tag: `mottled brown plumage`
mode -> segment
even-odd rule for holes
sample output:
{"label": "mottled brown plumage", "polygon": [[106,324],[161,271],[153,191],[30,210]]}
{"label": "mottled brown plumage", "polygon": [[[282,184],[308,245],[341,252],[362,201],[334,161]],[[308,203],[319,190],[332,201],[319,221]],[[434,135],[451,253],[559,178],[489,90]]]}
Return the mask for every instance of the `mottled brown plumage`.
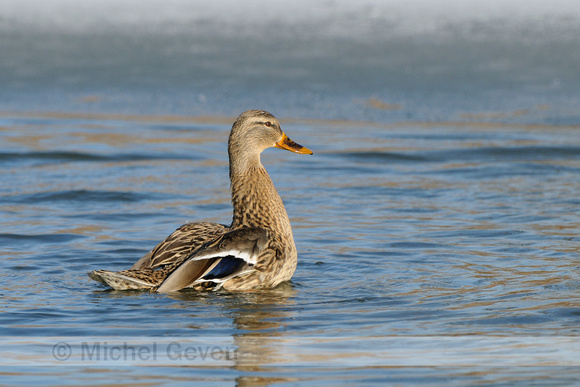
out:
{"label": "mottled brown plumage", "polygon": [[312,154],[309,150],[293,142],[281,131],[279,121],[267,111],[250,110],[241,114],[233,124],[228,143],[233,211],[233,220],[230,226],[206,222],[184,224],[135,263],[130,269],[118,272],[99,270],[88,273],[91,278],[118,290],[135,289],[145,289],[162,292],[171,292],[186,288],[194,288],[199,290],[223,288],[232,291],[239,291],[272,287],[291,278],[296,268],[297,254],[289,219],[281,199],[260,160],[262,150],[273,146],[299,153]]}

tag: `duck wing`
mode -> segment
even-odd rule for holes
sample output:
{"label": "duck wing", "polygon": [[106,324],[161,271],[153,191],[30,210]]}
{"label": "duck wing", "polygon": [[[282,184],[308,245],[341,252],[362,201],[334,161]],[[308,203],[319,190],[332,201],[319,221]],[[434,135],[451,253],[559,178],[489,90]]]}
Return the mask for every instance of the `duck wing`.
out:
{"label": "duck wing", "polygon": [[170,263],[153,268],[145,267],[115,272],[104,270],[96,270],[89,273],[89,277],[94,280],[108,285],[116,290],[151,290],[161,292],[174,292],[200,283],[202,288],[219,288],[226,280],[253,271],[259,257],[268,245],[268,232],[261,228],[240,228],[223,234],[204,244],[188,256],[182,253],[178,259],[172,258]]}
{"label": "duck wing", "polygon": [[156,290],[160,292],[174,292],[191,286],[197,283],[210,282],[219,285],[230,278],[241,275],[253,270],[261,253],[265,250],[268,244],[268,233],[265,229],[257,227],[246,227],[227,232],[218,238],[206,244],[194,252],[169,274]]}
{"label": "duck wing", "polygon": [[206,222],[197,222],[183,225],[141,258],[128,270],[117,272],[102,270],[96,270],[88,273],[89,277],[94,280],[108,285],[117,290],[140,289],[151,289],[160,284],[174,268],[180,265],[192,252],[197,250],[205,244],[214,240],[228,231],[229,227],[221,224]]}
{"label": "duck wing", "polygon": [[203,245],[228,231],[229,227],[221,224],[206,222],[195,222],[186,224],[180,227],[171,234],[154,248],[135,263],[129,270],[153,269],[180,261],[184,257],[199,249]]}

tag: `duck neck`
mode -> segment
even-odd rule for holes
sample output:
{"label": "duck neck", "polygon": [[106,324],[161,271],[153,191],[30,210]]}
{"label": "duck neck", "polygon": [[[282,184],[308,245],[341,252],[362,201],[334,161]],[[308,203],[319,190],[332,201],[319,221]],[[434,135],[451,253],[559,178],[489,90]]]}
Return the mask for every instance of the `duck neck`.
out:
{"label": "duck neck", "polygon": [[266,170],[262,165],[259,159],[253,162],[245,164],[241,169],[239,164],[235,166],[230,165],[230,175],[232,195],[233,213],[232,229],[243,227],[262,227],[272,232],[291,237],[292,234],[289,219],[282,201],[273,184]]}

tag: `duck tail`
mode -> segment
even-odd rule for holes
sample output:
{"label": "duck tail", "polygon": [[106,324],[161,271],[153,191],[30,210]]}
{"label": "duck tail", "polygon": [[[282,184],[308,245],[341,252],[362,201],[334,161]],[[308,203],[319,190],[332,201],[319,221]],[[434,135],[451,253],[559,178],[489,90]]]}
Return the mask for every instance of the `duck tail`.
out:
{"label": "duck tail", "polygon": [[127,276],[117,272],[102,270],[96,270],[88,273],[88,276],[95,281],[100,282],[109,286],[115,290],[147,290],[152,289],[155,285],[140,279]]}

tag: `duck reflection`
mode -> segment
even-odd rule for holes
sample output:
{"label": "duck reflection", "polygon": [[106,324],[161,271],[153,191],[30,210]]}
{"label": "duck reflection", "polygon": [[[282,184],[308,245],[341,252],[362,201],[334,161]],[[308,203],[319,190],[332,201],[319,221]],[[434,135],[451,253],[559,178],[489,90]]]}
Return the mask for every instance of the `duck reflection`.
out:
{"label": "duck reflection", "polygon": [[[226,330],[231,337],[232,341],[225,337],[236,349],[236,356],[232,358],[233,368],[246,374],[236,378],[236,386],[262,386],[276,383],[298,381],[296,377],[286,377],[272,372],[274,367],[292,362],[296,355],[288,352],[291,342],[287,337],[286,328],[296,316],[296,298],[297,291],[291,283],[284,283],[275,288],[238,293],[218,292],[183,291],[162,295],[139,291],[115,291],[110,289],[92,292],[99,297],[129,298],[168,297],[180,301],[178,308],[185,309],[190,308],[192,303],[196,305],[208,305],[216,317],[232,319],[231,329]],[[202,332],[207,332],[208,325],[203,324],[191,324],[190,327],[197,337]],[[209,333],[207,339],[211,340],[213,334]],[[261,376],[265,374],[273,376]]]}
{"label": "duck reflection", "polygon": [[[284,345],[279,345],[285,342],[285,328],[294,317],[296,313],[294,308],[296,291],[290,283],[284,283],[275,288],[241,293],[222,293],[219,298],[220,308],[223,315],[231,317],[235,331],[232,336],[238,352],[234,364],[234,368],[241,371],[250,372],[262,372],[266,366],[288,361],[288,354],[283,352]],[[266,377],[254,376],[239,376],[236,381],[238,386],[260,386],[280,382],[295,380],[294,378]],[[198,302],[216,302],[216,297],[202,298],[199,292],[180,292],[169,296],[173,298],[183,300],[194,300]]]}

